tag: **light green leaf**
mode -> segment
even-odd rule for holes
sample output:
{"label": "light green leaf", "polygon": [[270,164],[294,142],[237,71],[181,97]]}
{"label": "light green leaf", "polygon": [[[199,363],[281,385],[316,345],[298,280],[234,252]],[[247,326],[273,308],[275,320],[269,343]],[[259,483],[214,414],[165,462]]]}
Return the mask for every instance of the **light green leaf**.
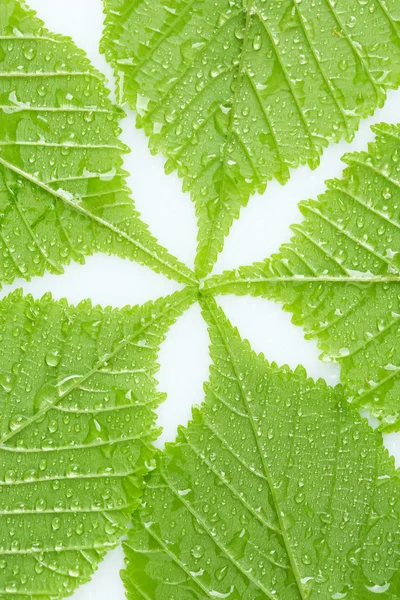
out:
{"label": "light green leaf", "polygon": [[157,434],[155,409],[164,397],[156,390],[157,353],[170,325],[196,299],[196,290],[187,289],[171,296],[139,307],[116,310],[92,307],[88,300],[75,308],[63,301],[56,302],[46,295],[40,302],[16,292],[0,302],[0,334],[2,353],[0,371],[0,600],[22,600],[27,597],[43,600],[54,600],[71,594],[76,587],[89,579],[106,552],[117,544],[129,521],[130,513],[138,504],[144,476],[152,466],[154,450],[151,445]]}
{"label": "light green leaf", "polygon": [[204,284],[206,293],[227,293],[261,295],[284,303],[285,309],[293,313],[293,322],[304,327],[307,338],[315,338],[323,352],[322,359],[341,363],[341,381],[346,385],[351,401],[360,407],[367,408],[382,421],[382,428],[387,431],[398,430],[400,426],[400,252],[400,126],[379,125],[374,127],[377,137],[376,143],[369,146],[369,151],[347,155],[343,158],[350,166],[345,171],[342,179],[327,182],[328,191],[315,201],[302,202],[300,206],[305,220],[292,228],[295,233],[289,244],[284,244],[279,253],[261,263],[222,274]]}
{"label": "light green leaf", "polygon": [[300,367],[295,372],[269,364],[250,350],[211,299],[204,303],[204,315],[210,326],[212,366],[204,404],[194,411],[189,427],[180,429],[176,443],[168,445],[165,453],[159,456],[157,468],[149,477],[141,509],[137,512],[126,544],[127,568],[123,576],[130,600],[197,600],[221,598],[232,600],[301,600],[350,598],[355,600],[394,599],[400,595],[399,560],[399,503],[400,479],[378,433],[373,431],[343,399],[340,387],[333,391],[321,380],[314,384]]}
{"label": "light green leaf", "polygon": [[199,223],[197,273],[201,278],[209,273],[223,245],[224,238],[251,194],[264,191],[268,180],[275,177],[283,184],[289,179],[289,169],[306,163],[315,168],[324,147],[343,138],[350,142],[361,120],[384,103],[386,89],[400,85],[400,14],[397,0],[280,0],[104,0],[106,24],[102,48],[115,71],[121,102],[125,101],[138,112],[137,123],[150,138],[151,152],[161,151],[168,158],[166,171],[177,170],[194,199]]}
{"label": "light green leaf", "polygon": [[17,277],[30,278],[47,270],[57,274],[72,260],[83,262],[85,256],[98,252],[112,253],[135,260],[183,283],[196,282],[193,273],[164,250],[149,233],[134,207],[122,167],[122,158],[127,149],[119,140],[119,122],[124,113],[109,101],[104,77],[93,68],[84,54],[70,39],[48,32],[32,10],[17,0],[0,0],[0,282],[10,283]]}

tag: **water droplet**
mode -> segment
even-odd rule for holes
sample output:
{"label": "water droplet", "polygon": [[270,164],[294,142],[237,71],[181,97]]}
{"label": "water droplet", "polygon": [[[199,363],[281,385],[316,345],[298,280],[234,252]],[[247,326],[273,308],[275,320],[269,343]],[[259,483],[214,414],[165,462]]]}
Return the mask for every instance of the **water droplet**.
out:
{"label": "water droplet", "polygon": [[37,561],[34,568],[36,573],[39,574],[43,573],[45,568],[41,563]]}
{"label": "water droplet", "polygon": [[115,524],[108,522],[105,526],[105,532],[109,535],[114,535],[116,532],[117,528]]}
{"label": "water droplet", "polygon": [[200,559],[204,554],[204,550],[202,546],[201,545],[197,545],[193,547],[191,551],[192,556],[196,559]]}
{"label": "water droplet", "polygon": [[41,512],[43,512],[45,509],[46,511],[47,504],[46,500],[41,498],[36,501],[35,506],[36,511]]}
{"label": "water droplet", "polygon": [[58,425],[57,421],[53,420],[49,422],[48,429],[50,433],[55,433],[58,429]]}
{"label": "water droplet", "polygon": [[333,515],[329,513],[321,513],[320,515],[320,519],[324,524],[331,525],[333,522]]}
{"label": "water droplet", "polygon": [[45,360],[47,365],[51,367],[55,367],[59,364],[61,356],[60,357],[60,352],[57,348],[53,350],[49,350],[46,355]]}
{"label": "water droplet", "polygon": [[238,27],[235,31],[235,37],[240,40],[244,39],[244,28],[242,27]]}
{"label": "water droplet", "polygon": [[398,162],[400,161],[400,148],[395,148],[397,149],[393,152],[392,157],[393,162],[397,163]]}
{"label": "water droplet", "polygon": [[0,385],[3,390],[8,393],[12,391],[14,384],[13,378],[9,375],[4,374],[0,374]]}
{"label": "water droplet", "polygon": [[108,431],[98,420],[93,417],[89,424],[89,430],[84,442],[85,444],[89,444],[98,441],[109,441],[109,436]]}
{"label": "water droplet", "polygon": [[15,431],[21,428],[21,427],[25,420],[28,418],[22,415],[15,415],[10,419],[9,423],[9,427],[10,431]]}
{"label": "water droplet", "polygon": [[24,57],[29,61],[33,60],[35,58],[36,54],[36,50],[34,46],[30,46],[30,47],[24,49],[23,52]]}
{"label": "water droplet", "polygon": [[260,34],[256,34],[254,37],[253,42],[253,49],[257,51],[258,50],[261,48],[262,44],[262,40]]}
{"label": "water droplet", "polygon": [[93,122],[95,117],[95,115],[93,111],[88,111],[90,112],[86,112],[84,116],[84,120],[87,122]]}
{"label": "water droplet", "polygon": [[7,471],[5,475],[5,482],[8,483],[12,483],[16,481],[17,477],[15,472],[11,470],[9,471]]}
{"label": "water droplet", "polygon": [[352,16],[350,16],[347,22],[347,27],[351,29],[355,27],[356,25],[356,18],[353,14]]}
{"label": "water droplet", "polygon": [[58,401],[59,397],[59,391],[54,385],[50,384],[46,384],[40,388],[35,397],[34,406],[34,413],[45,410],[53,405]]}
{"label": "water droplet", "polygon": [[215,575],[215,576],[218,581],[222,581],[225,577],[227,573],[228,569],[227,565],[216,570]]}
{"label": "water droplet", "polygon": [[295,502],[298,504],[300,504],[305,501],[304,500],[305,498],[304,493],[301,492],[296,495],[295,496]]}
{"label": "water droplet", "polygon": [[60,529],[61,525],[61,519],[57,517],[52,520],[51,524],[53,531],[57,531]]}

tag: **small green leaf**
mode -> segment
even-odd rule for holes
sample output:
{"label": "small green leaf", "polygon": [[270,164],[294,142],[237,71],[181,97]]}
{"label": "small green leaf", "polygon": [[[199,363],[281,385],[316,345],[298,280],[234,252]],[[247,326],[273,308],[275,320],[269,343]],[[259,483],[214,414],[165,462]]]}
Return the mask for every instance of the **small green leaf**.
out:
{"label": "small green leaf", "polygon": [[164,250],[149,233],[134,207],[122,165],[123,155],[128,150],[118,139],[120,132],[119,122],[124,113],[109,101],[104,77],[93,68],[83,52],[77,48],[70,39],[49,32],[31,10],[17,0],[0,0],[0,283],[10,283],[17,277],[30,278],[48,271],[59,274],[71,260],[83,262],[85,256],[98,252],[114,254],[134,260],[183,283],[192,284],[197,280],[192,272]]}
{"label": "small green leaf", "polygon": [[157,437],[155,409],[164,398],[156,389],[157,353],[170,325],[196,298],[196,290],[187,289],[171,296],[139,307],[116,310],[92,307],[88,300],[75,308],[63,301],[56,302],[46,295],[40,302],[16,292],[0,302],[0,334],[2,353],[0,368],[0,598],[6,600],[25,598],[58,599],[71,594],[76,587],[89,579],[106,552],[117,544],[129,521],[131,511],[138,506],[145,474],[154,466],[152,441]]}
{"label": "small green leaf", "polygon": [[283,245],[279,253],[261,263],[222,274],[204,284],[204,293],[227,293],[261,295],[284,303],[285,309],[293,313],[293,322],[304,327],[307,338],[315,338],[324,353],[322,359],[340,362],[342,382],[346,385],[351,401],[360,407],[367,408],[382,421],[382,428],[388,431],[400,429],[400,346],[399,342],[400,308],[400,126],[379,125],[374,127],[377,138],[376,143],[370,145],[369,151],[347,155],[343,158],[350,166],[345,170],[342,180],[328,181],[328,191],[316,200],[300,204],[305,220],[292,228],[295,233],[289,244]]}
{"label": "small green leaf", "polygon": [[114,69],[119,88],[119,99],[138,111],[137,125],[143,127],[150,140],[151,152],[161,151],[168,159],[166,171],[177,170],[195,202],[199,225],[197,265],[197,275],[202,278],[209,273],[223,246],[224,238],[252,193],[264,191],[268,181],[274,177],[284,184],[289,178],[289,169],[304,163],[316,168],[324,147],[343,138],[350,142],[362,119],[384,104],[386,90],[400,85],[400,16],[396,0],[301,0],[141,0],[104,0],[106,20],[102,49]]}
{"label": "small green leaf", "polygon": [[141,508],[134,516],[133,528],[125,545],[127,568],[123,575],[130,600],[154,599],[197,600],[224,598],[231,600],[304,600],[349,598],[363,600],[392,600],[400,594],[399,561],[399,503],[400,479],[378,433],[373,431],[343,399],[340,388],[333,390],[322,381],[313,382],[300,367],[295,372],[269,364],[250,350],[211,299],[204,302],[204,315],[210,327],[212,366],[204,404],[193,412],[193,419],[186,428],[180,429],[176,443],[168,445],[165,452],[158,457],[157,469],[149,476]]}

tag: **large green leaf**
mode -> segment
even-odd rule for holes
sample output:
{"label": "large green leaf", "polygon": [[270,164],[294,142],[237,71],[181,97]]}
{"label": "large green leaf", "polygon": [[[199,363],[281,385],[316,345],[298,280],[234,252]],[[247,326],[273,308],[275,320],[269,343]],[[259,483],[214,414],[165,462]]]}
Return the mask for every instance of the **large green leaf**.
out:
{"label": "large green leaf", "polygon": [[120,119],[124,114],[109,101],[104,78],[91,65],[83,53],[69,39],[48,32],[34,13],[17,0],[0,0],[0,282],[9,283],[17,277],[30,278],[47,270],[57,273],[72,260],[83,261],[85,256],[97,252],[112,253],[135,260],[184,283],[196,281],[191,271],[166,252],[149,233],[134,207],[122,167],[122,157],[127,148],[118,140]]}
{"label": "large green leaf", "polygon": [[47,295],[39,302],[15,292],[0,302],[0,329],[1,351],[0,376],[0,600],[23,600],[27,598],[54,600],[69,595],[80,584],[88,580],[107,550],[115,546],[129,521],[130,513],[138,504],[145,474],[152,466],[154,450],[151,445],[157,434],[155,409],[163,397],[157,392],[155,378],[158,349],[170,325],[196,299],[196,291],[187,289],[172,296],[139,307],[116,310],[94,307],[87,301],[75,308],[63,301],[55,302]]}
{"label": "large green leaf", "polygon": [[350,165],[340,180],[328,181],[328,191],[315,201],[302,202],[300,206],[305,220],[292,228],[295,233],[289,244],[283,245],[279,253],[261,263],[222,274],[205,283],[205,293],[227,293],[261,295],[284,303],[285,309],[293,313],[293,322],[304,327],[307,338],[316,338],[323,352],[322,359],[340,362],[342,381],[348,389],[350,400],[358,406],[367,408],[382,421],[382,427],[387,431],[399,429],[400,425],[400,201],[400,126],[379,125],[373,128],[377,135],[376,143],[369,146],[369,151],[347,155],[343,159]]}
{"label": "large green leaf", "polygon": [[295,372],[266,363],[264,356],[257,356],[230,325],[221,310],[210,300],[204,303],[204,313],[210,327],[212,366],[204,404],[193,412],[193,419],[186,428],[180,429],[176,443],[168,445],[165,452],[158,457],[157,469],[150,475],[141,508],[136,515],[126,544],[127,566],[124,576],[129,600],[189,600],[227,597],[231,600],[301,600],[350,598],[354,600],[395,599],[400,597],[399,544],[400,479],[378,433],[373,431],[343,399],[340,387],[333,391],[321,380],[314,384],[300,367]]}
{"label": "large green leaf", "polygon": [[151,152],[162,151],[168,158],[167,171],[177,170],[194,199],[199,223],[197,274],[202,277],[211,270],[232,223],[253,192],[264,191],[267,181],[274,177],[283,183],[289,178],[289,168],[307,163],[315,168],[324,147],[343,138],[351,140],[361,118],[369,115],[384,102],[386,89],[400,84],[400,8],[397,0],[192,0],[104,0],[106,25],[102,48],[115,71],[122,101],[138,111],[137,123],[149,135]]}

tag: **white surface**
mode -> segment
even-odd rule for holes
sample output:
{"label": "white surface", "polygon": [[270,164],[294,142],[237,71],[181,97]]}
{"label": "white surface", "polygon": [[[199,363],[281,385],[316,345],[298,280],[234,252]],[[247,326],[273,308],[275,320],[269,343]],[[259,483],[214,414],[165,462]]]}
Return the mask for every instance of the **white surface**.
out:
{"label": "white surface", "polygon": [[[291,181],[283,188],[276,182],[270,184],[264,196],[255,196],[234,225],[214,272],[263,259],[290,237],[289,225],[301,219],[297,204],[300,200],[315,196],[324,190],[324,180],[340,175],[343,167],[340,158],[345,152],[365,148],[367,141],[374,139],[368,126],[376,121],[397,122],[400,92],[391,92],[384,110],[377,111],[375,117],[363,122],[354,142],[350,145],[343,143],[327,148],[318,170],[312,173],[306,166],[294,172]],[[189,266],[193,265],[197,232],[193,205],[187,194],[183,194],[178,176],[164,174],[162,156],[150,157],[144,133],[134,128],[132,113],[124,121],[123,139],[133,150],[126,158],[126,168],[131,174],[129,181],[138,209],[160,242]],[[140,303],[173,292],[178,286],[148,269],[117,258],[98,255],[87,260],[86,266],[71,265],[62,276],[46,276],[28,283],[19,281],[1,291],[1,297],[18,286],[38,297],[49,290],[55,298],[66,297],[73,303],[88,297],[103,305],[121,306]],[[159,388],[168,393],[168,400],[160,409],[159,424],[165,428],[159,446],[166,440],[173,440],[178,423],[185,424],[190,416],[191,405],[201,403],[203,383],[208,377],[208,335],[198,307],[194,306],[174,325],[160,352]],[[301,362],[313,378],[324,377],[331,385],[340,381],[337,365],[321,363],[318,359],[318,350],[315,343],[304,340],[301,329],[290,324],[290,315],[281,311],[279,306],[262,299],[225,297],[218,300],[229,317],[257,351],[263,351],[267,358],[281,364],[288,363],[292,368]],[[102,26],[102,1],[97,0],[29,0],[30,4],[45,21],[49,29],[72,37],[78,45],[86,50],[93,63],[108,76],[112,87],[111,71],[98,49]],[[72,600],[124,600],[124,591],[118,573],[123,564],[122,552],[119,547],[106,558],[91,582],[78,590]],[[400,434],[386,436],[385,444],[400,462]]]}

